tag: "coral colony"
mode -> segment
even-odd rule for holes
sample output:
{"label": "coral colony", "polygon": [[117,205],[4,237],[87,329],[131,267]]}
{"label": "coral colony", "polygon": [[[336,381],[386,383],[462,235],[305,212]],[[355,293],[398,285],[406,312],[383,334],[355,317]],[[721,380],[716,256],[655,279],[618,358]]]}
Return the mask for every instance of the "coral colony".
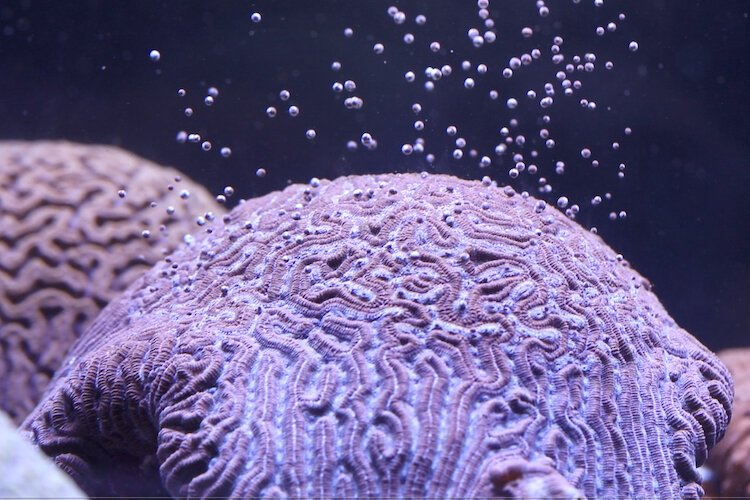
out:
{"label": "coral colony", "polygon": [[140,473],[173,496],[414,497],[464,498],[473,496],[658,498],[697,497],[702,493],[697,467],[728,426],[732,389],[728,372],[715,356],[669,318],[645,281],[598,238],[555,210],[540,210],[541,201],[499,189],[491,181],[465,181],[442,175],[394,174],[375,177],[354,176],[294,186],[239,205],[212,234],[203,233],[158,264],[107,308],[69,353],[57,380],[23,426],[24,433],[92,495],[143,495],[146,482],[133,480]]}

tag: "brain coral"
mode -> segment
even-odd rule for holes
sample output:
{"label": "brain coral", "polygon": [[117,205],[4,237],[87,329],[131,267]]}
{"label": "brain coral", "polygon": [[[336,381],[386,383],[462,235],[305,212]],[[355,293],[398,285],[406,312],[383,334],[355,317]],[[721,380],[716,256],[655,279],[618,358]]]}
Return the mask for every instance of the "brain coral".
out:
{"label": "brain coral", "polygon": [[104,311],[75,346],[44,400],[24,423],[24,432],[91,494],[128,494],[154,477],[174,496],[407,496],[454,497],[508,495],[527,497],[575,496],[648,498],[697,497],[702,493],[697,467],[726,429],[731,407],[731,379],[716,357],[670,319],[645,282],[596,236],[530,197],[513,196],[491,184],[427,174],[344,178],[295,186],[237,206],[224,226],[160,263]]}
{"label": "brain coral", "polygon": [[[159,166],[114,147],[78,145],[60,142],[0,142],[0,407],[18,423],[32,410],[69,347],[107,303],[162,256],[162,250],[172,250],[185,234],[197,228],[190,215],[202,210],[221,210],[205,190],[186,180],[176,183],[177,171]],[[170,183],[193,192],[188,200],[179,199],[179,192],[170,192],[167,187]],[[176,212],[170,216],[165,211],[167,204],[175,204]],[[154,234],[147,240],[141,234],[147,228]],[[122,200],[117,192],[128,187]]]}
{"label": "brain coral", "polygon": [[733,404],[733,411],[734,417],[727,431],[726,436],[711,453],[708,464],[714,476],[713,489],[717,495],[740,497],[750,497],[750,365],[748,361],[750,357],[750,348],[739,348],[722,351],[717,355],[728,367],[734,380],[735,388],[735,396]]}

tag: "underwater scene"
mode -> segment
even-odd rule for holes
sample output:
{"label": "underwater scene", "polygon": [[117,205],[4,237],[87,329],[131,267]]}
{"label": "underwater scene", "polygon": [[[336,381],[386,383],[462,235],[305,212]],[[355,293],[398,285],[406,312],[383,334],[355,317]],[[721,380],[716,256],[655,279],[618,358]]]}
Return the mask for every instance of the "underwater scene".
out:
{"label": "underwater scene", "polygon": [[744,0],[363,0],[81,1],[0,0],[0,465],[0,498],[654,498],[750,498],[750,248],[750,141],[750,3]]}

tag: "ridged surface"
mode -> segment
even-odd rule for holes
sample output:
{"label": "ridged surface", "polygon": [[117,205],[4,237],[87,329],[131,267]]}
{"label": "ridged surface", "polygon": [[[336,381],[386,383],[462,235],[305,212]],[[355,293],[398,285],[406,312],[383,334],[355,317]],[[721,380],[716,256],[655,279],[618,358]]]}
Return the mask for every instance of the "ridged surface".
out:
{"label": "ridged surface", "polygon": [[730,497],[750,497],[750,348],[738,348],[721,351],[718,355],[722,362],[726,364],[734,380],[735,392],[733,406],[733,417],[723,440],[712,450],[707,464],[712,473],[711,495]]}
{"label": "ridged surface", "polygon": [[540,210],[536,200],[506,195],[494,185],[440,176],[396,175],[348,178],[294,186],[236,207],[227,225],[158,265],[105,310],[74,348],[53,389],[24,424],[25,433],[92,494],[132,494],[130,486],[159,478],[172,496],[399,496],[462,497],[487,495],[657,498],[696,497],[702,492],[696,467],[726,428],[731,406],[731,379],[717,358],[670,319],[643,279],[596,237],[552,209]]}
{"label": "ridged surface", "polygon": [[[19,424],[37,403],[54,372],[60,365],[68,348],[90,324],[103,307],[160,258],[163,250],[173,250],[185,234],[199,230],[194,220],[206,210],[221,211],[220,207],[204,189],[187,180],[175,182],[178,171],[157,165],[114,147],[80,145],[61,142],[0,142],[0,407]],[[181,200],[178,193],[187,187],[191,192],[190,199]],[[165,210],[168,204],[176,206],[174,216],[168,216]],[[150,239],[142,238],[144,228],[152,232]],[[126,197],[122,199],[117,195],[120,189],[126,189]],[[170,184],[174,185],[174,192],[167,191]],[[152,200],[159,206],[150,208]],[[163,223],[167,231],[158,230]]]}

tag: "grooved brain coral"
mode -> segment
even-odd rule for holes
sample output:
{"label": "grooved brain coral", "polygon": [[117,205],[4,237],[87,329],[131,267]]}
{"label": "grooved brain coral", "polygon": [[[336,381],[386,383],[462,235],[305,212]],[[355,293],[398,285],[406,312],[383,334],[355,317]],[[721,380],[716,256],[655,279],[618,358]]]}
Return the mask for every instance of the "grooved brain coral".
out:
{"label": "grooved brain coral", "polygon": [[[79,145],[61,142],[0,142],[0,407],[19,424],[37,403],[55,370],[60,366],[68,348],[93,320],[102,308],[168,251],[173,250],[185,234],[196,228],[190,215],[199,209],[222,210],[204,189],[187,180],[175,183],[177,171],[159,166],[114,147]],[[190,198],[184,201],[166,188],[169,183],[192,190]],[[166,203],[175,204],[176,211],[171,217],[165,213]],[[147,240],[141,234],[147,227],[154,234]],[[129,187],[121,200],[117,192]],[[150,208],[152,200],[160,205]]]}
{"label": "grooved brain coral", "polygon": [[748,360],[750,356],[750,348],[737,348],[722,351],[718,353],[719,358],[729,368],[735,384],[735,398],[733,404],[734,417],[726,432],[726,436],[710,454],[708,465],[714,476],[712,483],[713,492],[716,496],[737,497],[750,497],[750,364]]}
{"label": "grooved brain coral", "polygon": [[733,387],[727,371],[714,355],[670,319],[646,283],[593,234],[532,199],[508,195],[493,185],[434,175],[387,175],[379,177],[349,177],[294,186],[236,207],[227,224],[159,264],[105,310],[76,345],[45,399],[24,424],[24,432],[91,494],[128,494],[154,477],[173,496],[288,496],[303,497],[405,496],[456,497],[506,495],[525,497],[575,496],[650,498],[696,497],[702,493],[696,468],[727,428]]}

